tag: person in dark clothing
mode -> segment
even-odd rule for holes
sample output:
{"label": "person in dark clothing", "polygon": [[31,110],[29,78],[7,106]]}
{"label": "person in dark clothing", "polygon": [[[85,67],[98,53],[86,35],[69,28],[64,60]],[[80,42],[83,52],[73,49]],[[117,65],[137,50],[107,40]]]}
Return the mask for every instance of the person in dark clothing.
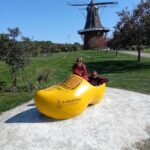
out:
{"label": "person in dark clothing", "polygon": [[98,86],[104,83],[108,82],[108,79],[103,77],[100,77],[96,71],[92,71],[91,74],[91,75],[88,80],[89,82],[90,83],[95,86]]}
{"label": "person in dark clothing", "polygon": [[74,75],[75,74],[85,79],[86,80],[88,80],[87,72],[87,68],[85,64],[83,63],[83,59],[81,58],[77,58],[76,63],[73,65],[72,69]]}

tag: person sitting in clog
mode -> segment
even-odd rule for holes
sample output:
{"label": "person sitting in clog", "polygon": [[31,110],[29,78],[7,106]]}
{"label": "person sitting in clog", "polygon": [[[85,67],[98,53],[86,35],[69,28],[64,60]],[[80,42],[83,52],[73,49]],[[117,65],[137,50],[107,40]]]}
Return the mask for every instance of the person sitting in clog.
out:
{"label": "person sitting in clog", "polygon": [[104,83],[108,82],[108,79],[103,77],[100,77],[97,72],[98,71],[93,71],[92,70],[91,75],[88,80],[88,82],[95,86],[98,86]]}
{"label": "person sitting in clog", "polygon": [[76,62],[73,66],[72,68],[73,74],[77,75],[85,79],[86,80],[88,80],[87,69],[86,65],[83,63],[83,58],[77,58]]}

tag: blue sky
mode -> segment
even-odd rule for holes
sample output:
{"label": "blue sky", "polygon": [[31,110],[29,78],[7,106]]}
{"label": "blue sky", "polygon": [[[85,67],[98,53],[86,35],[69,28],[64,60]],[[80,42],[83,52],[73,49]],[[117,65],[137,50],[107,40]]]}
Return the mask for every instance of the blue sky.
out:
{"label": "blue sky", "polygon": [[[21,31],[23,36],[27,36],[34,40],[44,40],[51,41],[57,43],[72,43],[76,42],[83,43],[80,37],[77,33],[77,31],[84,28],[86,11],[85,9],[79,10],[86,7],[71,7],[67,5],[67,2],[76,3],[87,3],[90,1],[88,0],[32,0],[0,0],[1,7],[0,12],[0,33],[7,33],[7,27],[13,28],[18,26]],[[128,6],[129,10],[134,9],[136,5],[141,1],[139,0],[118,0],[118,5],[99,9],[99,14],[101,18],[102,25],[110,29],[109,35],[111,35],[113,28],[119,19],[116,12],[117,12]],[[101,2],[102,0],[95,0],[95,2]],[[105,2],[110,0],[103,0]]]}

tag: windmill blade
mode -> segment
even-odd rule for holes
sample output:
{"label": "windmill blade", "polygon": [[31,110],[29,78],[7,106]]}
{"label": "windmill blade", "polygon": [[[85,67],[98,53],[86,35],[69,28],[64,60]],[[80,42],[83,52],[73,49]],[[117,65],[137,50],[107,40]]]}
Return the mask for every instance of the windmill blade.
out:
{"label": "windmill blade", "polygon": [[111,4],[109,5],[114,4],[118,4],[118,2],[100,2],[98,3],[94,3],[94,5],[108,5]]}
{"label": "windmill blade", "polygon": [[106,6],[103,7],[102,5],[103,8],[102,8],[100,16],[102,17],[103,14]]}
{"label": "windmill blade", "polygon": [[68,2],[68,5],[71,6],[86,6],[90,4],[72,4]]}
{"label": "windmill blade", "polygon": [[86,19],[86,15],[82,12],[83,17]]}
{"label": "windmill blade", "polygon": [[70,6],[87,6],[89,4],[70,4]]}
{"label": "windmill blade", "polygon": [[79,10],[86,10],[86,8],[79,8]]}
{"label": "windmill blade", "polygon": [[104,5],[99,5],[98,8],[106,8],[108,6]]}

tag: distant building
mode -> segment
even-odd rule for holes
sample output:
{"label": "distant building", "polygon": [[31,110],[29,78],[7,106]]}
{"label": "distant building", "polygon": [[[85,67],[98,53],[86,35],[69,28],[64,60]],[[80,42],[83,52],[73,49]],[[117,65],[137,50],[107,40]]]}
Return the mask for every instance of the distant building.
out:
{"label": "distant building", "polygon": [[116,4],[116,2],[102,2],[94,3],[93,0],[90,0],[92,1],[88,4],[71,4],[71,6],[87,6],[86,11],[87,9],[87,14],[85,26],[83,30],[79,30],[78,32],[81,36],[84,42],[84,49],[88,49],[101,48],[105,48],[107,44],[107,42],[105,36],[109,31],[109,29],[103,27],[100,20],[98,12],[98,7],[96,6],[101,5]]}
{"label": "distant building", "polygon": [[78,31],[78,32],[82,37],[84,41],[84,49],[103,48],[107,47],[106,46],[106,39],[104,35],[108,32],[109,32],[109,29],[104,28],[101,23],[98,13],[98,7],[90,3],[90,4],[87,8],[87,16],[85,25],[84,30],[82,30]]}

